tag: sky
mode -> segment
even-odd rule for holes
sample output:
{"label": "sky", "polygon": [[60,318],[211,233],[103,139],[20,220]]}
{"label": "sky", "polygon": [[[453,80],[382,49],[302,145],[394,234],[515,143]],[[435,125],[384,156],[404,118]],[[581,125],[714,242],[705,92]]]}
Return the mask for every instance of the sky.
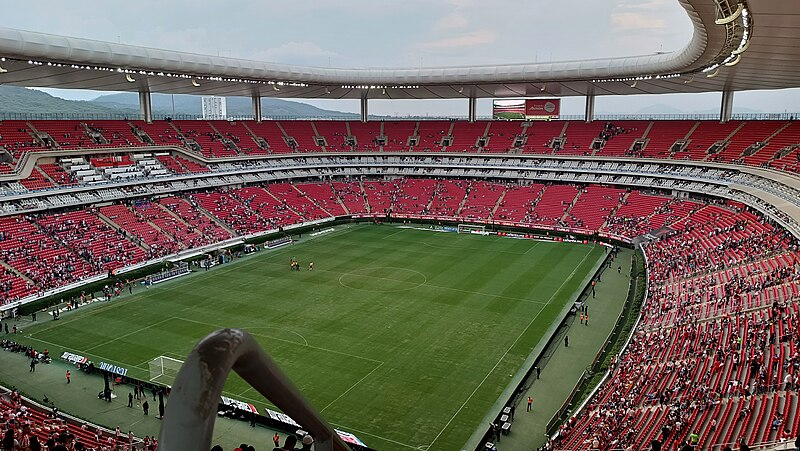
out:
{"label": "sky", "polygon": [[[655,52],[677,50],[688,44],[692,34],[691,22],[677,0],[338,0],[268,1],[146,0],[128,1],[106,0],[39,0],[32,2],[1,2],[0,7],[0,26],[137,45],[290,64],[345,68],[429,66],[537,62],[651,54]],[[596,104],[597,113],[634,113],[641,110],[700,112],[719,110],[719,94],[693,95],[598,97]],[[370,101],[371,114],[439,114],[466,115],[466,100],[384,101]],[[779,92],[739,93],[734,100],[735,108],[771,112],[795,111],[800,103],[800,89]],[[323,108],[356,112],[359,107],[357,100],[307,100]],[[62,98],[88,100],[103,94],[89,91],[46,90]],[[564,114],[582,114],[583,98],[566,98],[563,105]],[[492,100],[482,100],[478,105],[480,115],[489,115]]]}

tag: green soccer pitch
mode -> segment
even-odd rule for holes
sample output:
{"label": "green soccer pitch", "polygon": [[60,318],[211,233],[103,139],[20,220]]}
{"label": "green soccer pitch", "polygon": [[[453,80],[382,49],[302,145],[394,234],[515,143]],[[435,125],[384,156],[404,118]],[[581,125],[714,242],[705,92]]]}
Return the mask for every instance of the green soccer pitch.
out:
{"label": "green soccer pitch", "polygon": [[[149,379],[149,361],[161,355],[183,359],[198,341],[212,331],[226,326],[249,331],[332,425],[354,433],[372,447],[382,450],[415,448],[457,450],[461,448],[535,348],[552,331],[551,324],[578,295],[605,253],[601,246],[446,233],[373,224],[335,227],[333,232],[270,251],[263,251],[226,265],[160,284],[146,290],[138,286],[133,295],[67,314],[59,322],[40,322],[24,331],[24,340],[40,349],[48,347],[52,354],[65,350],[129,368],[131,376]],[[263,407],[271,405],[234,374],[225,387],[225,395]],[[295,256],[300,262],[302,271],[289,271],[289,260]],[[308,271],[308,261],[314,261],[314,271]]]}

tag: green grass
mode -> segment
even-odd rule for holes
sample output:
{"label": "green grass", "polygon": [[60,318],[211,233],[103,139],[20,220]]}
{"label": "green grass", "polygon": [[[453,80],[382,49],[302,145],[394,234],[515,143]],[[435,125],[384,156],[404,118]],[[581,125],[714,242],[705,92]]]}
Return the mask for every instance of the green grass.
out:
{"label": "green grass", "polygon": [[[236,327],[248,330],[332,424],[356,434],[369,445],[380,450],[416,448],[460,449],[554,321],[572,299],[605,251],[598,246],[443,233],[374,225],[349,227],[338,227],[336,232],[272,251],[262,252],[234,263],[139,291],[130,296],[68,315],[58,322],[42,322],[24,331],[25,339],[40,348],[61,349],[130,368],[132,375],[149,378],[148,361],[160,355],[178,358],[186,355],[198,340],[217,328]],[[238,377],[232,376],[224,389],[229,396],[263,406],[270,405]],[[295,255],[303,264],[302,272],[290,272],[288,262]],[[315,261],[315,271],[307,271],[308,260]]]}

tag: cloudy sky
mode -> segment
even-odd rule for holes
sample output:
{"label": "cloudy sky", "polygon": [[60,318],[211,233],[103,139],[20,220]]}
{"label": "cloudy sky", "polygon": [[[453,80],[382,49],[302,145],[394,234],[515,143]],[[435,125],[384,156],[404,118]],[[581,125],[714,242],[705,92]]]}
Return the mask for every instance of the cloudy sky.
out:
{"label": "cloudy sky", "polygon": [[[676,0],[336,0],[268,1],[146,0],[128,1],[106,0],[39,0],[31,2],[4,2],[0,7],[0,26],[183,51],[285,63],[330,67],[434,66],[562,60],[647,54],[679,49],[690,40],[692,30],[688,17]],[[693,112],[719,109],[719,94],[695,96],[643,96],[597,99],[597,112],[635,112],[645,108]],[[372,101],[371,114],[466,114],[466,101]],[[743,93],[736,96],[735,107],[774,112],[798,109],[800,94],[794,90],[780,93]],[[343,111],[358,111],[357,101],[308,101],[313,104]],[[91,99],[99,93],[57,90],[49,92],[64,98]],[[582,113],[583,99],[565,99],[565,114]],[[479,102],[479,114],[489,114],[490,101]]]}

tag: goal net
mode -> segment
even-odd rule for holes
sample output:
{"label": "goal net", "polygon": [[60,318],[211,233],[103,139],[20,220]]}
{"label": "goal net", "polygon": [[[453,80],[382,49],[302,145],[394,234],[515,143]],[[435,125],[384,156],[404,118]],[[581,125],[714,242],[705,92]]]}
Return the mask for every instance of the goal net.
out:
{"label": "goal net", "polygon": [[159,356],[149,362],[150,381],[169,386],[171,386],[184,362],[180,360],[164,356]]}
{"label": "goal net", "polygon": [[487,234],[485,225],[467,224],[459,224],[457,229],[458,233],[469,233],[485,235]]}

